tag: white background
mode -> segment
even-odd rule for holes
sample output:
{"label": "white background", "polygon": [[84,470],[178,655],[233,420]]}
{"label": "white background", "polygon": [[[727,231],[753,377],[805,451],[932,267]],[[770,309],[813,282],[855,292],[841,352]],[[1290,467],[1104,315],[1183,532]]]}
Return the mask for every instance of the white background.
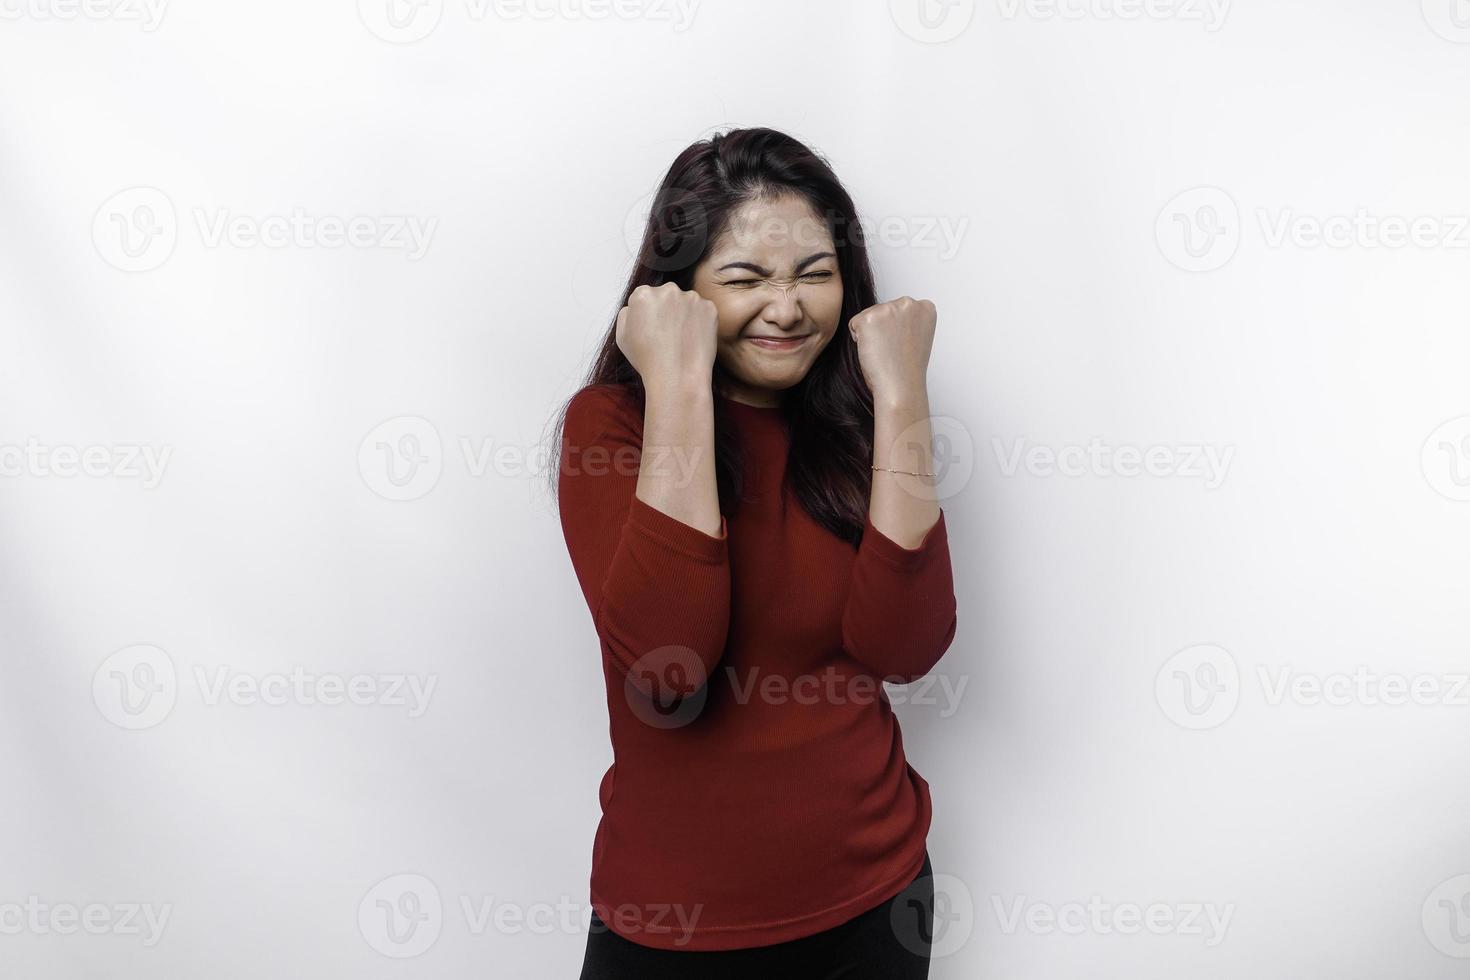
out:
{"label": "white background", "polygon": [[[229,4],[176,0],[150,14],[126,0],[0,0],[0,578],[0,972],[12,977],[575,977],[599,779],[611,759],[596,642],[539,469],[545,429],[608,326],[631,261],[626,229],[679,149],[719,127],[768,124],[823,151],[873,224],[881,297],[932,297],[940,311],[930,401],[949,421],[947,511],[961,625],[929,702],[900,705],[909,757],[935,788],[931,852],[954,911],[933,978],[1446,978],[1462,976],[1470,953],[1468,723],[1470,448],[1467,320],[1470,7],[1461,2],[1151,0],[1132,9],[1091,2],[909,4],[708,0],[696,5],[484,7],[475,0],[429,0],[390,23],[385,0]],[[266,705],[247,689],[293,671],[370,685],[366,700],[388,700],[394,675],[434,684],[426,704],[318,704],[312,687]],[[405,945],[372,925],[405,892],[441,907]],[[1162,449],[1153,472],[1130,476],[1073,448]],[[324,225],[272,246],[249,237],[295,214]],[[380,443],[423,456],[416,479],[395,487]],[[1190,467],[1191,446],[1230,461],[1214,482]],[[156,943],[123,906],[169,911]],[[159,480],[125,460],[129,450],[169,453]],[[1162,934],[1127,930],[1127,905],[1154,909]],[[359,242],[332,247],[331,222],[364,217]],[[95,902],[101,935],[62,929]],[[68,475],[67,455],[93,448],[93,474]],[[415,251],[392,228],[404,220],[427,232]],[[1396,246],[1391,227],[1417,220],[1420,240]],[[1392,703],[1396,677],[1430,703]],[[1190,907],[1230,916],[1222,937]],[[1036,447],[1083,465],[1049,469]]]}

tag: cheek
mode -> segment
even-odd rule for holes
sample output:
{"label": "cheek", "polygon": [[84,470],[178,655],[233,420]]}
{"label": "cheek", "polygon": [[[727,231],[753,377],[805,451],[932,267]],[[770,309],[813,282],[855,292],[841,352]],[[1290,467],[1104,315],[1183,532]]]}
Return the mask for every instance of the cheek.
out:
{"label": "cheek", "polygon": [[809,308],[810,314],[820,325],[824,332],[831,333],[835,331],[841,312],[844,296],[843,289],[840,281],[823,285],[811,298]]}
{"label": "cheek", "polygon": [[749,322],[759,314],[762,308],[761,304],[749,295],[727,294],[714,299],[718,312],[718,335],[721,340],[732,340],[739,335]]}

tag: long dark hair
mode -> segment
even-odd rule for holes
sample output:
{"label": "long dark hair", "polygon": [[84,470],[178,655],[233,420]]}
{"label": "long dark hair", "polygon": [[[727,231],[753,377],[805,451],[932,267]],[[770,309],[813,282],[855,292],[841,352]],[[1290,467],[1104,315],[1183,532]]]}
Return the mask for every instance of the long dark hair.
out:
{"label": "long dark hair", "polygon": [[[784,394],[781,411],[792,435],[786,477],[801,505],[817,522],[854,546],[862,539],[872,479],[873,403],[848,326],[853,315],[877,303],[874,280],[854,203],[824,158],[789,135],[767,128],[734,129],[692,144],[675,159],[655,194],[637,258],[618,309],[625,306],[636,286],[672,283],[691,290],[695,267],[707,256],[735,210],[754,198],[768,200],[788,192],[801,196],[824,221],[833,240],[844,294],[837,331],[804,378]],[[730,514],[741,491],[740,453],[720,398],[715,397],[715,462],[721,514]],[[614,317],[583,386],[608,385],[628,388],[641,412],[645,401],[641,379],[616,343]],[[560,461],[567,401],[557,415],[550,459]],[[716,393],[723,370],[716,362],[711,386]],[[551,469],[553,495],[557,473]]]}

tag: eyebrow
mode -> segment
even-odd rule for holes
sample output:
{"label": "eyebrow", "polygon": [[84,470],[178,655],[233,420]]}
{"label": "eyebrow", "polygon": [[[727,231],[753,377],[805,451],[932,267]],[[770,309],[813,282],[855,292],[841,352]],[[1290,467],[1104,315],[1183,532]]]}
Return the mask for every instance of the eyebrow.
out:
{"label": "eyebrow", "polygon": [[[746,262],[732,262],[720,267],[717,271],[724,271],[728,269],[744,269],[762,276],[767,276],[771,274],[771,270],[766,269],[758,265]],[[824,258],[835,257],[834,253],[827,251],[813,254],[804,259],[796,265],[794,272],[798,274],[806,267],[812,263]]]}

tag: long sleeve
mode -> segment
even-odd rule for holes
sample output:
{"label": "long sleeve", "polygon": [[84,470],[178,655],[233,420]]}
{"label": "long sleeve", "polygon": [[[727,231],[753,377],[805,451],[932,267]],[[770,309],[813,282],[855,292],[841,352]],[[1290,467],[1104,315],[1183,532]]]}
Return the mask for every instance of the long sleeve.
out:
{"label": "long sleeve", "polygon": [[906,549],[878,531],[868,518],[853,569],[842,620],[842,638],[845,651],[881,678],[907,684],[924,676],[932,669],[952,643],[957,628],[956,605],[943,510],[916,549]]}
{"label": "long sleeve", "polygon": [[[624,452],[641,444],[643,414],[623,388],[606,384],[577,399],[568,414],[571,442],[621,459],[607,476],[592,476],[592,463],[563,471],[561,509],[568,544],[597,626],[614,760],[598,787],[602,816],[593,845],[589,900],[595,911],[624,938],[656,949],[698,951],[747,949],[798,940],[838,927],[900,892],[921,873],[934,806],[928,784],[906,759],[898,715],[882,698],[859,696],[844,680],[901,679],[928,669],[951,640],[954,601],[942,524],[912,551],[868,528],[858,548],[805,511],[788,476],[792,435],[782,406],[749,405],[726,397],[724,419],[742,462],[740,499],[724,524],[685,525],[641,504],[634,495],[639,465]],[[651,698],[628,682],[641,668],[622,674],[646,649],[679,644],[700,670],[720,659],[707,687],[683,698]],[[657,913],[672,908],[700,909],[697,923]],[[655,462],[651,440],[643,464]]]}
{"label": "long sleeve", "polygon": [[724,654],[730,615],[730,575],[727,529],[722,516],[719,536],[711,536],[653,507],[636,496],[642,441],[642,419],[628,398],[605,388],[588,388],[574,396],[565,417],[558,483],[559,510],[566,543],[607,661],[642,694],[662,700],[684,697],[702,687]]}

